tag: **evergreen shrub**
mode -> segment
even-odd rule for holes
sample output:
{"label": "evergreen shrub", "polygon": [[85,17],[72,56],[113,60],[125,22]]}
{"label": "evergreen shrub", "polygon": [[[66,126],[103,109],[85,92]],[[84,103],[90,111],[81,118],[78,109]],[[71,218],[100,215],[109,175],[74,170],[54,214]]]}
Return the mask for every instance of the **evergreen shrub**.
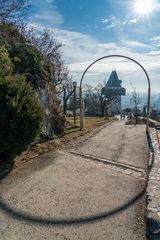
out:
{"label": "evergreen shrub", "polygon": [[35,93],[30,85],[26,83],[24,77],[19,75],[15,76],[5,77],[0,76],[0,160],[10,160],[23,152],[36,137],[40,132],[42,126],[43,118],[43,113],[41,109],[40,105],[35,95]]}

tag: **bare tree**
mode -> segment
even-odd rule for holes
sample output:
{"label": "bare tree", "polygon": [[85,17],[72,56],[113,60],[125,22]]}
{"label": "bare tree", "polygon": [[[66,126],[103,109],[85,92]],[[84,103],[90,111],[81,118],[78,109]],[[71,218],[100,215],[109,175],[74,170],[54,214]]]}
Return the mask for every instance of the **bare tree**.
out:
{"label": "bare tree", "polygon": [[68,68],[65,65],[63,60],[62,55],[61,49],[62,45],[56,41],[54,32],[46,28],[44,30],[41,34],[37,34],[37,29],[34,27],[24,22],[24,19],[28,9],[30,6],[30,1],[28,0],[0,0],[0,22],[1,24],[6,23],[11,23],[15,24],[18,28],[18,29],[28,40],[31,44],[38,48],[38,49],[43,55],[49,63],[53,65],[52,71],[53,71],[52,75],[54,76],[53,83],[53,85],[57,86],[61,84],[66,80],[69,74]]}
{"label": "bare tree", "polygon": [[73,83],[72,78],[71,76],[69,79],[68,77],[68,81],[67,81],[61,85],[62,91],[62,93],[63,97],[62,95],[63,101],[63,112],[66,117],[67,111],[67,107],[68,101],[72,95],[74,91]]}
{"label": "bare tree", "polygon": [[[85,105],[87,109],[88,114],[93,115],[91,114],[95,115],[100,114],[102,118],[103,117],[104,117],[107,112],[112,100],[114,99],[113,95],[107,96],[103,95],[101,89],[104,87],[103,84],[99,84],[95,87],[91,86],[92,85],[85,84],[83,87],[83,92],[85,93],[84,102],[85,100]],[[104,85],[106,84],[104,81]]]}
{"label": "bare tree", "polygon": [[138,120],[138,105],[139,105],[141,101],[140,94],[137,93],[135,85],[134,87],[132,83],[131,84],[133,90],[132,91],[132,95],[131,100],[130,100],[133,105],[134,105],[135,113],[135,124],[137,124]]}
{"label": "bare tree", "polygon": [[[55,59],[54,64],[54,75],[55,79],[54,82],[55,86],[62,85],[60,84],[64,85],[65,83],[65,81],[67,85],[68,83],[68,79],[70,79],[69,72],[68,68],[64,65],[63,61],[60,57],[60,59]],[[67,80],[67,83],[66,81]]]}
{"label": "bare tree", "polygon": [[90,92],[90,94],[89,94],[84,98],[85,106],[86,114],[91,115],[89,116],[99,115],[100,107],[100,106],[97,94],[93,93],[95,92]]}
{"label": "bare tree", "polygon": [[31,26],[27,26],[23,33],[34,46],[36,46],[46,59],[49,63],[53,65],[54,72],[53,73],[54,77],[53,82],[54,86],[56,87],[62,84],[63,85],[69,76],[69,72],[67,67],[65,65],[62,57],[62,53],[61,50],[62,44],[58,43],[55,37],[54,31],[52,31],[49,29],[45,28],[43,32],[39,35],[37,35],[37,31],[35,27]]}
{"label": "bare tree", "polygon": [[26,12],[30,6],[30,1],[26,0],[0,0],[0,23],[5,23],[3,22],[18,24],[22,22],[23,22],[24,18],[26,14]]}
{"label": "bare tree", "polygon": [[30,43],[36,47],[43,55],[45,59],[52,67],[53,68],[50,68],[52,78],[51,81],[53,86],[55,90],[55,93],[59,95],[59,98],[61,98],[63,103],[63,109],[64,115],[66,115],[67,109],[67,104],[69,99],[73,93],[73,89],[72,78],[69,74],[69,70],[68,69],[65,65],[62,57],[62,53],[61,50],[62,44],[58,43],[55,37],[54,31],[52,31],[49,29],[45,28],[42,32],[41,34],[37,34],[37,30],[35,26],[30,25],[26,25],[22,30],[22,34],[28,39],[29,43]]}
{"label": "bare tree", "polygon": [[105,111],[108,112],[108,109],[111,104],[111,102],[112,102],[114,98],[113,94],[111,94],[107,96],[103,95],[101,90],[106,84],[105,80],[104,83],[105,84],[98,84],[97,89],[97,93],[100,104],[101,112],[101,117],[104,117]]}
{"label": "bare tree", "polygon": [[61,55],[60,51],[59,50],[62,46],[62,44],[56,42],[58,41],[54,38],[54,32],[47,28],[43,28],[45,29],[40,33],[42,34],[37,34],[37,30],[35,26],[33,25],[26,25],[26,27],[24,30],[24,34],[29,41],[35,46],[39,49],[39,50],[45,57],[49,59],[54,58],[60,57]]}
{"label": "bare tree", "polygon": [[83,91],[85,97],[86,97],[92,94],[94,87],[92,85],[88,84],[84,84],[82,87],[82,91]]}
{"label": "bare tree", "polygon": [[97,97],[97,96],[94,91],[94,87],[92,85],[88,84],[84,84],[82,87],[83,97],[83,101],[85,102],[85,106],[86,114],[91,115],[95,115],[99,110],[99,103]]}
{"label": "bare tree", "polygon": [[69,74],[68,68],[66,67],[62,58],[62,54],[61,50],[62,44],[57,43],[56,39],[54,37],[54,32],[49,30],[50,29],[45,29],[43,33],[39,38],[37,44],[38,49],[39,49],[51,64],[53,64],[54,68],[54,85],[57,86],[65,82]]}

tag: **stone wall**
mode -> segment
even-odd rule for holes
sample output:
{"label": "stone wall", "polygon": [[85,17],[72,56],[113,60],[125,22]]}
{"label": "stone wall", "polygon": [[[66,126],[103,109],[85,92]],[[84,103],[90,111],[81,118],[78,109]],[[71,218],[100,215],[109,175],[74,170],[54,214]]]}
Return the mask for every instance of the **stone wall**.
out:
{"label": "stone wall", "polygon": [[147,189],[148,203],[148,217],[147,215],[148,230],[147,234],[149,240],[160,240],[160,148],[159,143],[160,135],[160,131],[155,128],[150,128],[149,140],[150,144],[150,151],[149,168],[148,185]]}
{"label": "stone wall", "polygon": [[43,134],[48,137],[51,138],[55,137],[53,126],[51,119],[51,102],[49,90],[49,86],[47,84],[46,87],[44,89],[40,89],[37,91],[37,95],[43,110],[44,110],[44,125],[42,131]]}

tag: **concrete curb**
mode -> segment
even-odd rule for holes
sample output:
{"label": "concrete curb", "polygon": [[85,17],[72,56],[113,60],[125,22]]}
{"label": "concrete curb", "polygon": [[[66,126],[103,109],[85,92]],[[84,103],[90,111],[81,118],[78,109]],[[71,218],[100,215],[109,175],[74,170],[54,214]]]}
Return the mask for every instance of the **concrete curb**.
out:
{"label": "concrete curb", "polygon": [[[147,236],[149,240],[160,240],[160,156],[159,145],[157,137],[157,133],[155,128],[151,128],[150,131],[150,146],[149,167],[148,183],[147,192],[147,201],[148,199],[147,207],[148,211],[147,216]],[[160,132],[158,132],[158,137],[160,137]]]}

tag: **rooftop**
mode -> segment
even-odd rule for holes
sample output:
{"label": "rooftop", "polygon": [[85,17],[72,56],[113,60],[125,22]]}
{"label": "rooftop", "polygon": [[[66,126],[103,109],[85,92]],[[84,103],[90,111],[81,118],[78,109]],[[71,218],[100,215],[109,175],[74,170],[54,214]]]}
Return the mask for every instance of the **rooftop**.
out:
{"label": "rooftop", "polygon": [[107,83],[106,84],[105,88],[111,88],[116,87],[117,89],[117,87],[121,88],[121,85],[122,81],[120,80],[119,79],[116,71],[112,71],[112,72]]}

